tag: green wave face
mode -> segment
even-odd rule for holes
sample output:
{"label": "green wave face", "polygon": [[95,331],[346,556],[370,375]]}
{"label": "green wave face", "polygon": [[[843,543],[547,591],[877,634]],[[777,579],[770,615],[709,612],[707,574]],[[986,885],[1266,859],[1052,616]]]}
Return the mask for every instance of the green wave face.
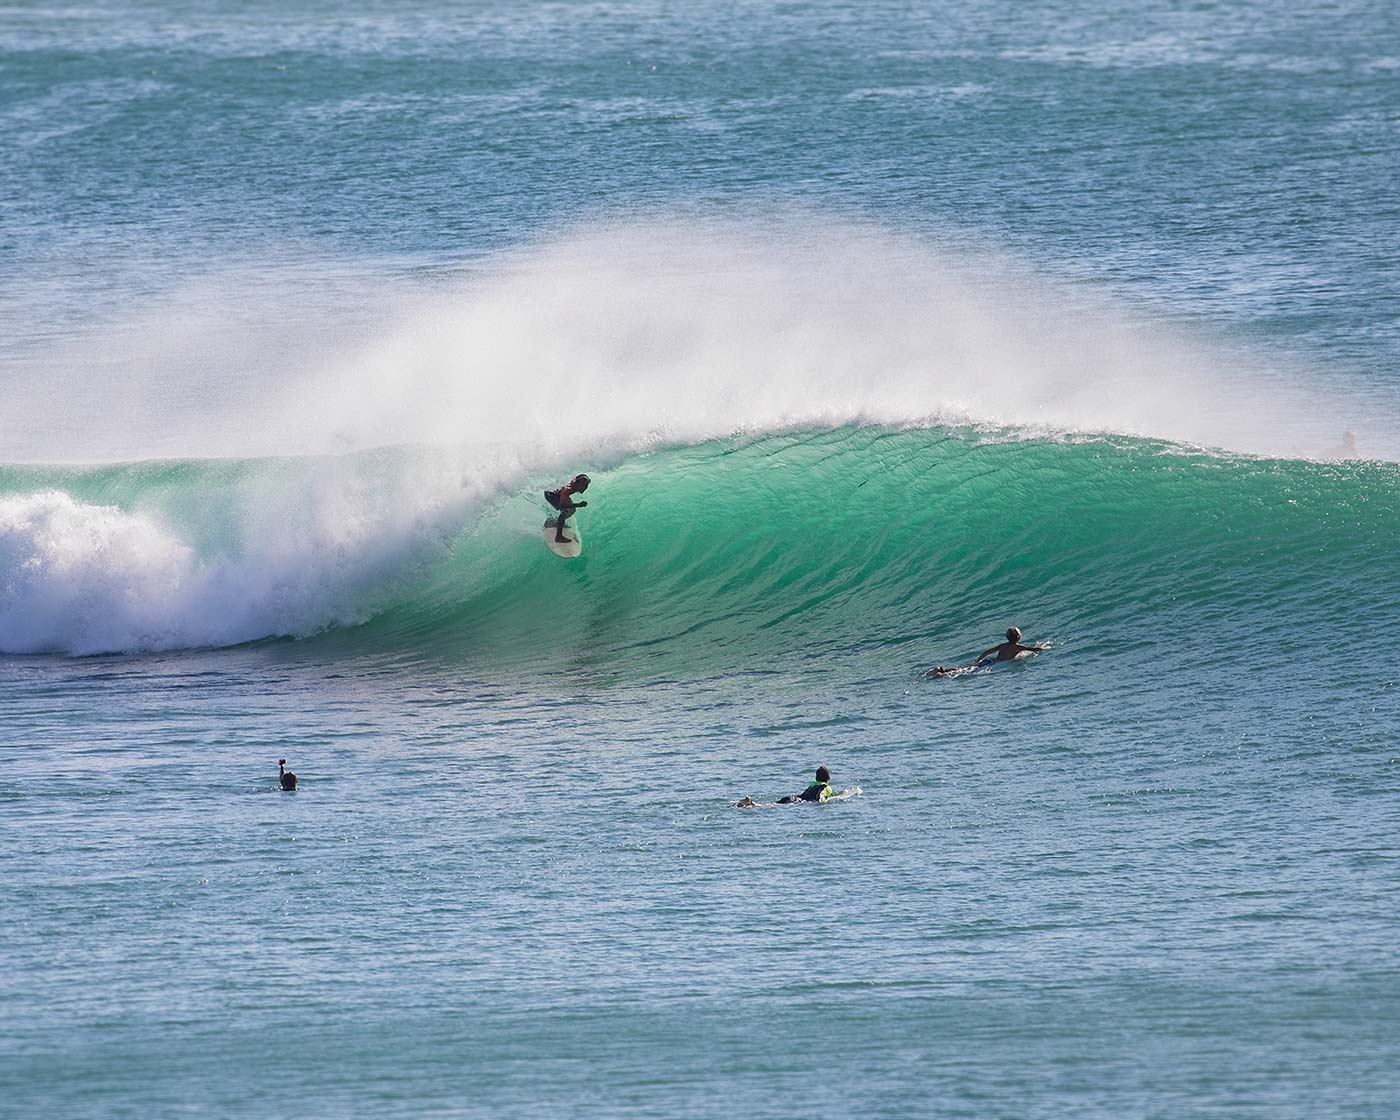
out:
{"label": "green wave face", "polygon": [[515,495],[466,531],[427,583],[383,612],[362,633],[335,638],[475,659],[493,667],[575,666],[613,674],[707,674],[844,658],[905,659],[957,659],[996,642],[1007,625],[1020,625],[1028,637],[1102,648],[1230,649],[1316,626],[1345,629],[1366,617],[1393,617],[1400,581],[1387,557],[1400,522],[1394,464],[1318,463],[1225,457],[1136,440],[991,439],[970,430],[843,429],[709,443],[637,456],[596,477],[589,508],[577,515],[586,542],[583,559],[565,562],[550,555],[537,538],[544,508],[533,493]]}
{"label": "green wave face", "polygon": [[1400,524],[1396,464],[1268,460],[1203,453],[1143,440],[1000,437],[965,429],[840,428],[716,441],[633,455],[599,471],[578,522],[586,543],[580,560],[553,557],[540,541],[547,477],[521,472],[464,480],[420,451],[391,450],[342,459],[151,463],[88,469],[11,468],[0,472],[0,625],[6,651],[75,653],[230,645],[276,637],[304,638],[319,655],[372,653],[474,663],[488,669],[576,666],[619,676],[714,673],[855,658],[926,660],[958,661],[993,643],[1013,623],[1031,640],[1083,643],[1085,653],[1148,647],[1202,655],[1309,631],[1351,644],[1395,617],[1400,581],[1391,554]]}

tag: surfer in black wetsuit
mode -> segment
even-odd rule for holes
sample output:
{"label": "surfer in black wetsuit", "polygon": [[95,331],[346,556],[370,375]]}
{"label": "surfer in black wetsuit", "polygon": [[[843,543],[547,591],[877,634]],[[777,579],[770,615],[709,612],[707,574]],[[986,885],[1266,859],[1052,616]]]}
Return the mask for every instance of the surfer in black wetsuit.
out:
{"label": "surfer in black wetsuit", "polygon": [[280,788],[284,791],[296,791],[298,784],[298,779],[295,773],[286,769],[286,758],[279,758],[279,780]]}
{"label": "surfer in black wetsuit", "polygon": [[1037,653],[1050,648],[1050,643],[1046,642],[1036,645],[1025,645],[1021,643],[1022,633],[1017,627],[1013,626],[1006,631],[1007,641],[986,650],[979,654],[970,665],[951,668],[938,666],[928,670],[924,675],[929,678],[949,675],[955,672],[974,668],[996,662],[1012,661],[1023,655]]}
{"label": "surfer in black wetsuit", "polygon": [[779,799],[779,804],[790,804],[798,801],[815,802],[821,802],[830,798],[835,792],[830,784],[830,774],[828,768],[823,765],[817,768],[815,774],[815,782],[807,787],[801,794],[795,796],[789,796]]}
{"label": "surfer in black wetsuit", "polygon": [[544,491],[545,500],[560,514],[555,521],[556,534],[554,539],[558,543],[567,543],[572,539],[565,534],[565,522],[575,509],[587,506],[587,501],[574,501],[572,495],[586,491],[591,481],[586,474],[578,474],[563,486],[555,490]]}
{"label": "surfer in black wetsuit", "polygon": [[[778,800],[777,804],[783,805],[801,802],[824,802],[836,794],[830,783],[830,773],[825,765],[818,767],[815,775],[816,781],[805,789],[801,794],[785,796]],[[758,804],[750,797],[746,797],[735,803],[737,807],[754,807]]]}

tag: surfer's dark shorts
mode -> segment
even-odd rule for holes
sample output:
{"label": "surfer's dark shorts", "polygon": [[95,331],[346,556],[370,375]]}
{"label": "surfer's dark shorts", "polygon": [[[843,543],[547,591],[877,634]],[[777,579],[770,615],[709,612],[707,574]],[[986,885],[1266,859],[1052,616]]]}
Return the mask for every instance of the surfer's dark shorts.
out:
{"label": "surfer's dark shorts", "polygon": [[544,492],[544,497],[551,507],[557,510],[560,509],[559,489],[549,490]]}

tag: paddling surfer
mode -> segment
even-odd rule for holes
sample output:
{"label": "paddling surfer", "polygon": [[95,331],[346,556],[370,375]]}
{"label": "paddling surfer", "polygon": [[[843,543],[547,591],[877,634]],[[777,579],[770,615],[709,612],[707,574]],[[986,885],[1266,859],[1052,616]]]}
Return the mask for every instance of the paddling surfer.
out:
{"label": "paddling surfer", "polygon": [[[808,786],[801,794],[784,796],[775,803],[783,805],[805,802],[821,803],[835,796],[836,792],[830,783],[830,774],[828,768],[823,765],[817,768],[815,774],[815,782]],[[756,807],[758,803],[751,797],[745,797],[735,803],[738,808]]]}
{"label": "paddling surfer", "polygon": [[818,802],[826,801],[836,793],[830,783],[830,774],[828,769],[824,764],[815,769],[815,782],[807,787],[801,794],[794,796],[789,796],[779,799],[779,804],[791,804],[799,801]]}
{"label": "paddling surfer", "polygon": [[978,655],[970,665],[951,668],[936,666],[925,673],[925,677],[935,677],[948,675],[961,669],[970,669],[997,662],[1013,661],[1021,656],[1040,652],[1050,648],[1050,643],[1046,642],[1035,645],[1022,644],[1022,633],[1019,628],[1012,626],[1006,632],[1006,641],[990,648]]}

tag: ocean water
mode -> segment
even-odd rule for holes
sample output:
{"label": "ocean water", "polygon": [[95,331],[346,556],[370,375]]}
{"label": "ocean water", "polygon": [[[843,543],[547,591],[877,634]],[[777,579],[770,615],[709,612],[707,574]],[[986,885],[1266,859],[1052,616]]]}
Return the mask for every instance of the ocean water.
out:
{"label": "ocean water", "polygon": [[[1400,619],[1400,28],[1391,5],[781,2],[229,4],[153,2],[0,7],[0,1115],[50,1118],[175,1117],[1393,1117],[1400,1108],[1400,653],[1391,639]],[[581,559],[563,562],[542,547],[543,489],[590,472]],[[1012,624],[1053,648],[1031,660],[933,681],[924,668],[968,661]],[[860,794],[835,804],[737,810],[805,787],[818,763]],[[295,795],[277,790],[278,757],[301,776]]]}

